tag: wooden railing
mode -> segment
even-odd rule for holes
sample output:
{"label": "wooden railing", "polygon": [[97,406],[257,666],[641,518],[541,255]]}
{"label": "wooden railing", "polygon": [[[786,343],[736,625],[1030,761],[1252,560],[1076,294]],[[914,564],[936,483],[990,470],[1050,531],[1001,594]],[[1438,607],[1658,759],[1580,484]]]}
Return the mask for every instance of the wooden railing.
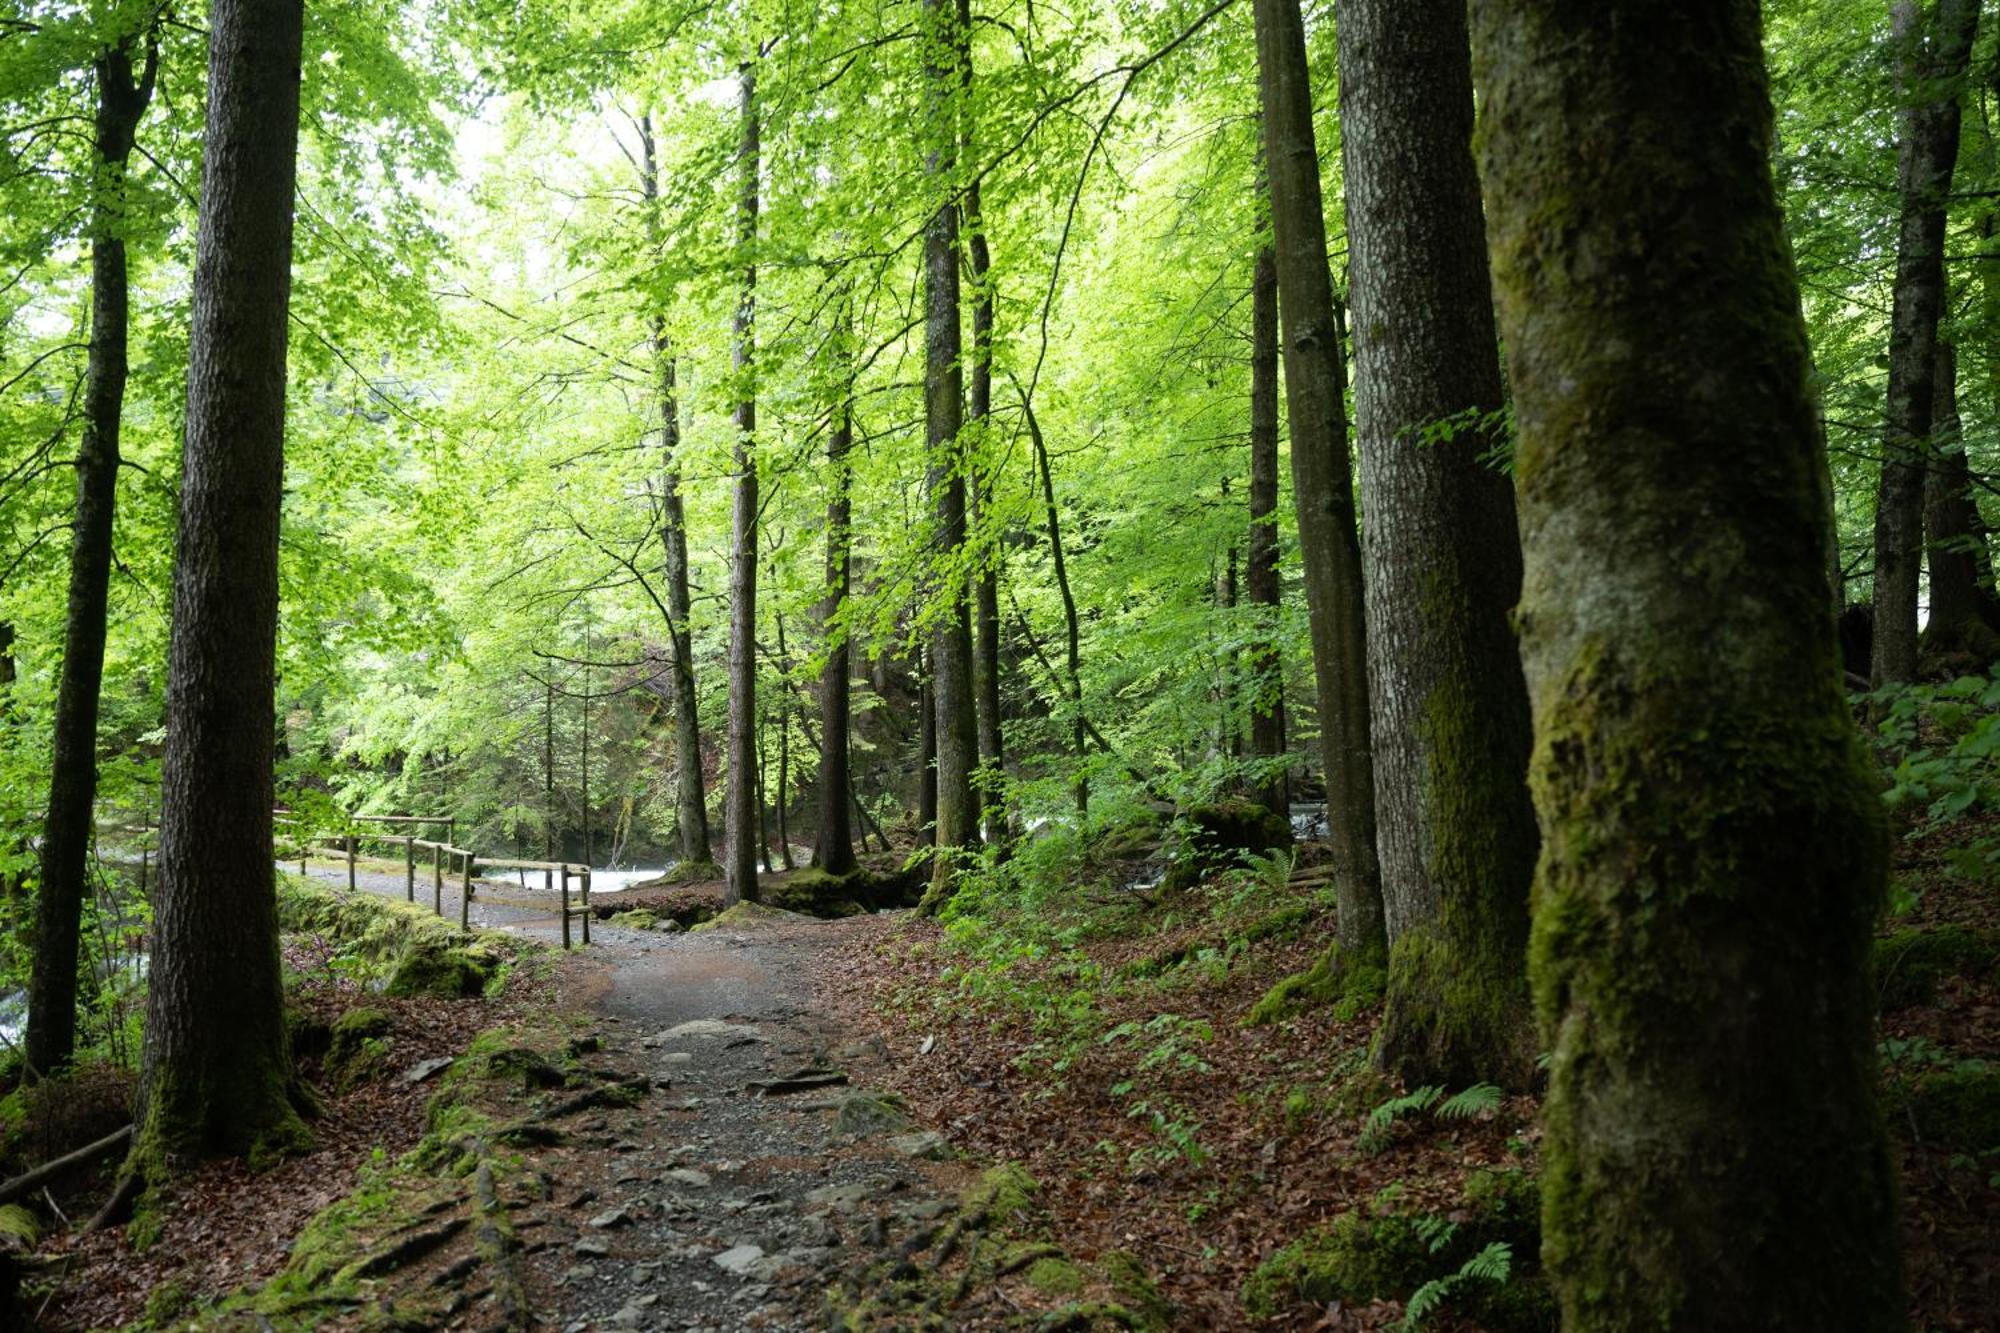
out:
{"label": "wooden railing", "polygon": [[[430,851],[433,911],[443,917],[443,888],[448,874],[460,884],[459,924],[462,930],[470,930],[470,907],[475,894],[475,880],[478,870],[542,871],[545,891],[560,886],[559,914],[563,948],[572,948],[572,917],[581,918],[581,943],[591,943],[591,867],[572,863],[479,857],[471,850],[451,845],[456,823],[454,818],[399,815],[355,815],[342,817],[349,824],[369,823],[408,826],[443,825],[445,841],[431,841],[408,834],[367,834],[368,840],[404,848],[406,901],[416,902],[417,852]],[[340,835],[340,847],[311,847],[312,829],[308,828],[299,837],[298,856],[301,875],[305,874],[309,855],[317,852],[327,859],[345,859],[349,892],[356,890],[358,844],[364,834],[352,829]],[[274,811],[276,823],[302,826],[305,822],[290,811]],[[579,883],[579,907],[571,909],[571,879]]]}

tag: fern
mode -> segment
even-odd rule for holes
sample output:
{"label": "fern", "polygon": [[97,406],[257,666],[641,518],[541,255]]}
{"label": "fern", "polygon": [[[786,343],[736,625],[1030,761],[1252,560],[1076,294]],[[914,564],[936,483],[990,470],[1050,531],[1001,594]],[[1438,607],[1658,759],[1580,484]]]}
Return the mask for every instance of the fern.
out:
{"label": "fern", "polygon": [[[1503,1284],[1510,1279],[1512,1271],[1511,1247],[1505,1242],[1493,1242],[1469,1258],[1455,1273],[1426,1282],[1413,1293],[1406,1304],[1402,1328],[1405,1333],[1414,1333],[1430,1315],[1434,1314],[1458,1288],[1469,1282],[1484,1281]],[[1433,1251],[1440,1247],[1434,1241]]]}
{"label": "fern", "polygon": [[40,1222],[32,1211],[19,1205],[7,1205],[0,1208],[0,1240],[9,1240],[31,1248],[39,1242],[41,1234]]}
{"label": "fern", "polygon": [[1470,1086],[1439,1103],[1434,1114],[1446,1119],[1469,1119],[1498,1109],[1502,1099],[1502,1091],[1498,1086],[1487,1083],[1479,1083]]}

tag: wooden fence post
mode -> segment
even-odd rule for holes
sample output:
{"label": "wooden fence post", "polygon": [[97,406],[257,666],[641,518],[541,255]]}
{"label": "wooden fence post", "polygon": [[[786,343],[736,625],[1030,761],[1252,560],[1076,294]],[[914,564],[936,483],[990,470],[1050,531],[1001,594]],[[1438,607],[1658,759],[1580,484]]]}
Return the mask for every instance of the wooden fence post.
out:
{"label": "wooden fence post", "polygon": [[582,910],[582,943],[587,946],[591,943],[591,921],[592,915],[590,902],[591,880],[591,869],[587,866],[582,870],[581,888]]}
{"label": "wooden fence post", "polygon": [[472,853],[464,851],[464,869],[462,887],[460,918],[461,931],[469,933],[470,925],[470,904],[473,896],[474,858]]}
{"label": "wooden fence post", "polygon": [[355,834],[349,833],[345,840],[346,863],[348,886],[350,893],[354,892],[356,888],[356,862],[357,838]]}
{"label": "wooden fence post", "polygon": [[[561,932],[563,949],[567,951],[572,947],[569,896],[569,872],[566,864],[560,872],[561,894]],[[552,872],[545,872],[546,877]]]}
{"label": "wooden fence post", "polygon": [[434,912],[441,917],[443,916],[442,899],[444,844],[440,843],[433,845],[434,898]]}
{"label": "wooden fence post", "polygon": [[405,837],[406,867],[406,901],[414,903],[415,849],[416,839],[412,835]]}

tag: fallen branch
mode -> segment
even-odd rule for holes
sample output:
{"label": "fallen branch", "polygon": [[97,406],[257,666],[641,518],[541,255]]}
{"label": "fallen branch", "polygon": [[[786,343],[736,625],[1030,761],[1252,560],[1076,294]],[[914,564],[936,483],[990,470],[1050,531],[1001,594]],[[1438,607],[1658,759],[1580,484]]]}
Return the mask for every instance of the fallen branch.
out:
{"label": "fallen branch", "polygon": [[0,1185],[0,1204],[10,1203],[33,1192],[71,1170],[110,1155],[126,1143],[133,1133],[133,1125],[128,1125],[103,1138],[25,1173]]}

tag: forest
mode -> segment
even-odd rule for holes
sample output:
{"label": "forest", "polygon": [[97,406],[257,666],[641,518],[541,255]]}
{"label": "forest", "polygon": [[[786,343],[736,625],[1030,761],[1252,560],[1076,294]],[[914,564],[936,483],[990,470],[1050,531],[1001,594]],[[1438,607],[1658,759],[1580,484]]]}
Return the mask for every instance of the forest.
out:
{"label": "forest", "polygon": [[633,1329],[1914,1330],[2000,1328],[2000,630],[2000,17],[1979,0],[828,0],[6,0],[0,7],[0,1329]]}

